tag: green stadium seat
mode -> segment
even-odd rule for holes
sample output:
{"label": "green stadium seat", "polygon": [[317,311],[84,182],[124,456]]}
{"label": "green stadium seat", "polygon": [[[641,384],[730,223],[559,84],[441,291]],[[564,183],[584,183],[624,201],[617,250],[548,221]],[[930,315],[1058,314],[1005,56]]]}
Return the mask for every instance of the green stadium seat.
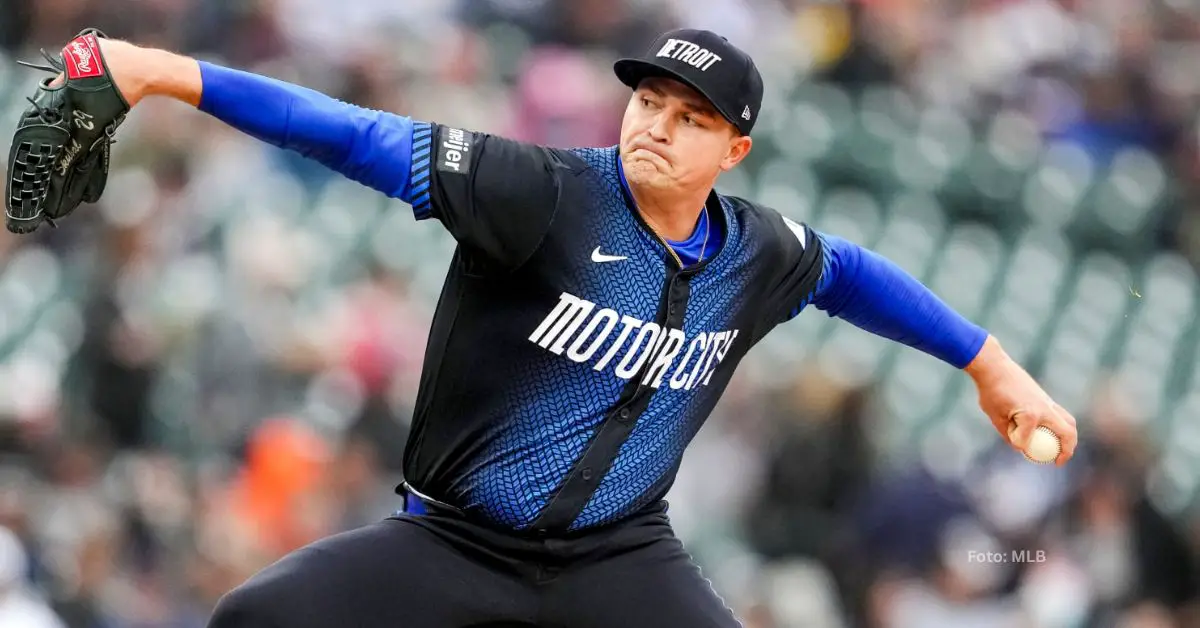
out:
{"label": "green stadium seat", "polygon": [[1083,201],[1095,177],[1095,165],[1088,153],[1078,146],[1067,144],[1053,144],[1047,147],[1037,168],[1027,182],[1022,198],[1025,213],[1031,221],[1042,228],[1063,229],[1073,224],[1077,217]]}
{"label": "green stadium seat", "polygon": [[308,216],[308,220],[304,224],[313,236],[320,238],[322,247],[337,255],[345,254],[355,244],[364,224],[369,225],[372,216],[367,216],[365,221],[360,215],[366,209],[361,205],[351,205],[342,201],[318,204]]}
{"label": "green stadium seat", "polygon": [[1164,449],[1163,456],[1170,466],[1190,466],[1193,485],[1200,476],[1200,423],[1194,420],[1196,415],[1200,410],[1200,404],[1193,398],[1175,408],[1175,420],[1170,423],[1170,436]]}
{"label": "green stadium seat", "polygon": [[1146,424],[1158,418],[1167,404],[1168,398],[1166,394],[1167,366],[1155,368],[1151,365],[1143,364],[1130,360],[1122,363],[1115,370],[1122,391],[1136,411],[1130,419],[1140,424]]}
{"label": "green stadium seat", "polygon": [[923,426],[920,435],[921,458],[931,470],[943,469],[949,479],[960,479],[978,461],[979,457],[998,442],[998,436],[979,407],[973,387],[969,385],[960,387],[936,418]]}
{"label": "green stadium seat", "polygon": [[906,190],[893,196],[885,206],[886,215],[891,219],[904,219],[926,226],[935,240],[940,240],[949,221],[943,207],[936,197],[925,192],[914,190]]}
{"label": "green stadium seat", "polygon": [[819,183],[811,170],[811,166],[808,162],[797,160],[793,161],[783,158],[777,158],[769,161],[761,165],[754,174],[755,184],[760,189],[776,186],[792,186],[803,192],[810,194],[817,194],[820,190]]}
{"label": "green stadium seat", "polygon": [[1091,307],[1103,308],[1106,314],[1125,309],[1132,295],[1133,274],[1127,263],[1108,253],[1098,252],[1090,254],[1082,260],[1074,294],[1077,300],[1086,300]]}
{"label": "green stadium seat", "polygon": [[893,366],[885,379],[883,401],[888,409],[910,425],[929,420],[931,414],[942,401],[947,385],[954,374],[953,369],[947,369],[939,360],[921,352],[913,351],[903,351],[898,354]]}
{"label": "green stadium seat", "polygon": [[788,125],[778,130],[774,135],[776,145],[782,154],[792,160],[810,161],[829,157],[839,139],[845,136],[854,123],[854,109],[852,99],[842,90],[833,86],[817,84],[807,84],[798,89],[798,99],[792,106]]}
{"label": "green stadium seat", "polygon": [[1092,382],[1091,374],[1096,369],[1094,364],[1059,367],[1047,367],[1041,378],[1041,382],[1046,391],[1061,405],[1069,411],[1077,413],[1087,408],[1090,402],[1089,387]]}
{"label": "green stadium seat", "polygon": [[772,184],[759,188],[755,201],[772,208],[789,218],[798,222],[810,222],[814,214],[814,205],[817,201],[816,197],[806,195],[800,190],[795,187],[784,184]]}
{"label": "green stadium seat", "polygon": [[996,336],[1011,355],[1021,363],[1026,363],[1031,355],[1032,346],[1038,339],[1045,326],[1045,316],[1014,305],[1001,305],[1001,309],[995,310],[991,323],[985,325],[989,332]]}
{"label": "green stadium seat", "polygon": [[1023,178],[1012,172],[999,167],[994,159],[981,148],[977,148],[952,176],[946,188],[939,194],[954,220],[983,222],[992,226],[1003,234],[1017,234],[1026,221],[1021,205],[1021,195],[1024,184]]}
{"label": "green stadium seat", "polygon": [[400,201],[392,201],[386,205],[373,229],[367,236],[366,246],[373,258],[387,268],[397,271],[407,271],[415,260],[411,252],[412,247],[417,246],[411,206]]}
{"label": "green stadium seat", "polygon": [[739,167],[721,174],[715,186],[718,192],[725,195],[745,198],[752,197],[754,192],[752,177],[748,168],[744,167]]}
{"label": "green stadium seat", "polygon": [[920,279],[926,278],[932,266],[936,253],[941,245],[946,227],[946,217],[939,211],[940,205],[929,195],[912,193],[895,197],[887,209],[887,223],[874,248],[880,254],[890,259],[902,268]]}
{"label": "green stadium seat", "polygon": [[1166,190],[1166,176],[1162,167],[1154,156],[1143,149],[1131,148],[1121,152],[1114,159],[1110,170],[1098,186],[1092,205],[1092,212],[1099,225],[1119,237],[1130,237],[1140,234],[1146,227],[1151,213],[1161,202]]}
{"label": "green stadium seat", "polygon": [[922,432],[915,446],[924,468],[941,481],[952,482],[964,480],[979,455],[979,448],[974,445],[975,440],[966,430],[965,423],[956,421],[929,427]]}
{"label": "green stadium seat", "polygon": [[919,141],[926,150],[932,149],[934,153],[939,155],[939,159],[944,158],[951,166],[963,163],[971,153],[975,145],[974,135],[965,117],[951,109],[930,108],[923,111],[920,115],[917,131]]}
{"label": "green stadium seat", "polygon": [[1156,508],[1168,517],[1176,517],[1184,515],[1186,510],[1194,506],[1197,499],[1197,482],[1200,477],[1200,469],[1195,468],[1194,461],[1187,459],[1185,455],[1168,440],[1162,456],[1150,471],[1147,486],[1148,497]]}
{"label": "green stadium seat", "polygon": [[43,316],[31,330],[28,335],[17,349],[17,353],[23,353],[34,357],[47,367],[60,374],[66,370],[75,347],[68,345],[59,329],[55,327],[55,321]]}
{"label": "green stadium seat", "polygon": [[1071,255],[1069,243],[1060,235],[1049,231],[1027,230],[1019,239],[1011,251],[1008,273],[1004,289],[1005,300],[1017,300],[1027,305],[1048,306],[1054,303],[1066,278]]}
{"label": "green stadium seat", "polygon": [[26,246],[15,253],[6,266],[4,276],[5,281],[16,284],[29,291],[34,304],[39,306],[45,304],[58,293],[62,276],[60,259],[41,246]]}
{"label": "green stadium seat", "polygon": [[755,200],[776,210],[794,220],[803,221],[812,220],[816,214],[816,205],[822,193],[821,185],[807,163],[783,159],[777,159],[763,165],[754,176],[755,184]]}
{"label": "green stadium seat", "polygon": [[1157,306],[1175,308],[1166,313],[1173,315],[1181,315],[1192,308],[1198,295],[1197,284],[1197,276],[1188,260],[1178,253],[1170,252],[1161,252],[1153,256],[1146,264],[1144,283],[1145,296],[1154,300]]}
{"label": "green stadium seat", "polygon": [[909,95],[903,91],[891,86],[879,85],[865,88],[859,96],[858,111],[859,123],[864,130],[886,142],[891,143],[911,133],[916,126],[920,113]]}
{"label": "green stadium seat", "polygon": [[1002,166],[1020,173],[1027,173],[1035,168],[1044,149],[1043,141],[1037,123],[1016,110],[999,111],[990,121],[984,142],[988,151]]}
{"label": "green stadium seat", "polygon": [[443,264],[431,264],[416,265],[412,270],[412,286],[417,294],[428,303],[436,302],[441,292],[446,273]]}
{"label": "green stadium seat", "polygon": [[839,188],[827,191],[822,203],[822,208],[815,222],[815,227],[824,232],[836,235],[863,246],[871,246],[877,241],[882,227],[879,205],[872,196],[861,190],[850,188]]}
{"label": "green stadium seat", "polygon": [[982,308],[989,299],[995,277],[1002,269],[1000,264],[1002,245],[993,230],[976,225],[962,225],[954,229],[943,249],[943,253],[937,264],[930,286],[950,305],[970,318],[976,318],[982,313]]}
{"label": "green stadium seat", "polygon": [[891,171],[896,180],[905,188],[925,192],[937,192],[947,181],[953,165],[948,154],[940,147],[917,136],[911,136],[900,141],[893,155]]}
{"label": "green stadium seat", "polygon": [[47,329],[52,330],[67,352],[71,355],[80,348],[84,339],[85,327],[81,306],[70,298],[60,298],[44,310],[41,321]]}
{"label": "green stadium seat", "polygon": [[780,336],[781,344],[791,346],[783,350],[789,355],[795,355],[790,347],[802,346],[807,347],[818,347],[832,332],[835,326],[842,324],[834,320],[825,313],[810,306],[796,318],[779,327],[773,334]]}
{"label": "green stadium seat", "polygon": [[1173,408],[1169,421],[1170,426],[1172,430],[1181,426],[1189,430],[1194,429],[1197,422],[1195,418],[1200,415],[1200,381],[1197,381],[1195,385],[1188,394],[1178,399]]}
{"label": "green stadium seat", "polygon": [[1115,360],[1125,363],[1129,369],[1150,374],[1162,380],[1164,395],[1173,395],[1187,375],[1177,372],[1182,369],[1189,371],[1192,351],[1180,348],[1180,344],[1192,329],[1196,304],[1193,273],[1184,260],[1172,255],[1163,254],[1153,258],[1146,264],[1137,288],[1129,287],[1126,299],[1130,307],[1124,322],[1125,336],[1115,349]]}
{"label": "green stadium seat", "polygon": [[897,141],[889,140],[872,133],[861,126],[863,120],[856,120],[856,126],[850,131],[842,136],[841,144],[848,160],[840,163],[841,166],[850,166],[854,168],[852,177],[863,180],[882,179],[892,176],[893,155],[895,154]]}
{"label": "green stadium seat", "polygon": [[953,176],[967,158],[974,144],[974,139],[970,128],[962,117],[954,112],[942,110],[925,110],[921,115],[915,133],[901,139],[892,155],[891,173],[899,184],[910,189],[938,193],[954,180]]}
{"label": "green stadium seat", "polygon": [[2,66],[8,69],[8,74],[0,84],[0,101],[0,105],[6,108],[4,119],[4,124],[14,128],[20,113],[30,106],[25,97],[34,93],[38,83],[47,74],[17,66],[13,62]]}
{"label": "green stadium seat", "polygon": [[231,199],[230,207],[237,207],[241,211],[228,217],[232,221],[236,221],[244,217],[259,216],[269,216],[288,224],[301,223],[310,212],[313,202],[299,181],[291,175],[279,173],[268,176],[252,188],[243,192],[235,192]]}
{"label": "green stadium seat", "polygon": [[1014,218],[1009,210],[1019,203],[1025,178],[1023,173],[1006,165],[985,145],[978,145],[968,158],[962,168],[960,185],[967,189],[959,192],[972,202],[971,213],[997,221],[1009,222]]}
{"label": "green stadium seat", "polygon": [[842,323],[832,328],[832,332],[821,348],[823,353],[828,352],[837,357],[843,368],[842,378],[856,385],[866,384],[876,379],[881,373],[887,359],[897,348],[886,340],[851,325]]}

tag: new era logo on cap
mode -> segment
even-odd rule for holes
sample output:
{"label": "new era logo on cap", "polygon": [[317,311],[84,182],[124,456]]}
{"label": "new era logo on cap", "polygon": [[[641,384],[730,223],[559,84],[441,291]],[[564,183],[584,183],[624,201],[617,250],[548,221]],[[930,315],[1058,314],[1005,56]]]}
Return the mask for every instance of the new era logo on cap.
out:
{"label": "new era logo on cap", "polygon": [[643,58],[622,59],[614,65],[615,72],[622,82],[635,89],[644,77],[663,76],[677,80],[693,88],[710,101],[716,110],[743,134],[748,135],[754,124],[755,113],[761,106],[763,91],[762,79],[752,59],[744,52],[716,33],[702,30],[682,29],[662,34]]}

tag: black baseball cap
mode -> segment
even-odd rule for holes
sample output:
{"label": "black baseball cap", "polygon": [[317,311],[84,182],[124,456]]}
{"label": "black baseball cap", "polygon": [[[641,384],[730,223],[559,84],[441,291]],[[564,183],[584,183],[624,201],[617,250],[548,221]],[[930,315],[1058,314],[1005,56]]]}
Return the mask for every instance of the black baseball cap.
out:
{"label": "black baseball cap", "polygon": [[763,94],[762,77],[750,56],[716,33],[707,30],[679,29],[665,33],[658,38],[643,58],[622,58],[613,66],[617,77],[627,86],[636,89],[642,79],[649,77],[667,77],[681,82],[693,88],[709,100],[718,112],[728,120],[744,135],[749,135],[760,112]]}

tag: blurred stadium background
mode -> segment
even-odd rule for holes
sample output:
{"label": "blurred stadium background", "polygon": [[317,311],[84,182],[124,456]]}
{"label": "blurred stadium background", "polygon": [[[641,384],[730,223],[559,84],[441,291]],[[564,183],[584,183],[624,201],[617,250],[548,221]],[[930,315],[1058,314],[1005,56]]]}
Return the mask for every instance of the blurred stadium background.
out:
{"label": "blurred stadium background", "polygon": [[[298,82],[357,104],[557,146],[614,144],[627,94],[608,69],[616,55],[639,52],[659,30],[674,25],[714,28],[755,55],[767,80],[767,101],[748,165],[722,178],[723,192],[748,196],[888,255],[998,337],[1080,421],[1081,452],[1067,470],[1034,466],[1003,448],[976,406],[969,380],[929,357],[894,346],[813,310],[780,329],[754,352],[689,454],[671,498],[673,519],[696,558],[748,627],[1035,628],[1200,626],[1200,390],[1197,262],[1200,258],[1200,4],[1182,0],[0,0],[0,138],[8,135],[37,76],[11,62],[65,41],[84,26]],[[122,129],[109,188],[101,204],[81,208],[62,229],[0,238],[0,627],[201,627],[218,596],[288,549],[390,514],[428,324],[453,243],[438,225],[413,221],[409,208],[237,134],[178,104],[155,102],[142,107]]]}

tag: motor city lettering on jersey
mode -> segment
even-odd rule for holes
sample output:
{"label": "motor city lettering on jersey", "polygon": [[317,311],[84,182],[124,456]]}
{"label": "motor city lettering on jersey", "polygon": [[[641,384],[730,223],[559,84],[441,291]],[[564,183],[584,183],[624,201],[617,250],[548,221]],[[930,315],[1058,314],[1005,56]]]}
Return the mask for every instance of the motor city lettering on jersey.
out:
{"label": "motor city lettering on jersey", "polygon": [[[697,386],[707,385],[715,369],[725,357],[738,334],[738,330],[703,332],[689,338],[683,330],[662,327],[656,323],[643,321],[608,308],[599,308],[595,303],[564,292],[555,306],[527,339],[556,355],[562,355],[579,364],[596,359],[593,369],[602,372],[611,367],[617,377],[628,380],[635,376],[649,360],[650,364],[641,382],[656,389],[665,382],[673,389],[691,390]],[[615,334],[615,338],[606,351],[600,351]]]}
{"label": "motor city lettering on jersey", "polygon": [[445,172],[450,172],[458,174],[468,174],[470,170],[470,154],[475,141],[472,133],[458,129],[446,128],[442,136],[438,156],[438,170]]}
{"label": "motor city lettering on jersey", "polygon": [[706,71],[716,63],[722,60],[722,57],[698,45],[688,41],[670,38],[655,56],[677,60],[692,66],[702,71]]}

